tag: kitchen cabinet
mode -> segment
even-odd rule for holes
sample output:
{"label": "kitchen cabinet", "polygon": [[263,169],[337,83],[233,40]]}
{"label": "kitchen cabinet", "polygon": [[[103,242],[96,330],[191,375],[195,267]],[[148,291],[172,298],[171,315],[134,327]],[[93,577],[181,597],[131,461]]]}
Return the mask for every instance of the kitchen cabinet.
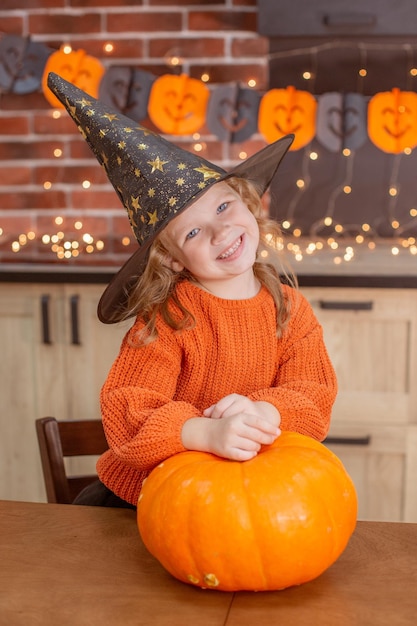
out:
{"label": "kitchen cabinet", "polygon": [[341,458],[356,485],[359,501],[359,518],[368,520],[417,521],[417,491],[415,484],[417,465],[417,446],[416,442],[417,422],[417,291],[412,289],[372,289],[308,287],[301,289],[311,303],[323,329],[325,341],[338,377],[339,392],[335,403],[327,445]]}
{"label": "kitchen cabinet", "polygon": [[0,426],[2,435],[0,446],[0,499],[44,501],[45,495],[35,428],[35,418],[53,414],[58,419],[99,418],[99,392],[129,324],[104,326],[97,318],[96,307],[104,286],[91,284],[16,284],[0,283],[0,343],[2,347],[0,362],[0,378],[2,406]]}

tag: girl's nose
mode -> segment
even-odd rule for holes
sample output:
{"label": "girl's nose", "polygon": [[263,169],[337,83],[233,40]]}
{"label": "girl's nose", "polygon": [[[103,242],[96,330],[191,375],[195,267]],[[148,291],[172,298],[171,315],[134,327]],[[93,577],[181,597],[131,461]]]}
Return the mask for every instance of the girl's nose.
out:
{"label": "girl's nose", "polygon": [[212,243],[215,245],[222,243],[227,237],[228,235],[228,231],[230,227],[228,224],[219,224],[214,227],[213,228],[212,239]]}

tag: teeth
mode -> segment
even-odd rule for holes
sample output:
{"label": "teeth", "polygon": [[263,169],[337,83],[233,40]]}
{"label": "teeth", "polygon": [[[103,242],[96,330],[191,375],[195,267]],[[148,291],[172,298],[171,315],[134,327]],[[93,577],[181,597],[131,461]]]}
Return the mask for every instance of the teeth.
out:
{"label": "teeth", "polygon": [[220,259],[224,259],[229,257],[230,256],[238,249],[241,244],[241,237],[240,237],[233,246],[229,248],[226,252],[218,257]]}

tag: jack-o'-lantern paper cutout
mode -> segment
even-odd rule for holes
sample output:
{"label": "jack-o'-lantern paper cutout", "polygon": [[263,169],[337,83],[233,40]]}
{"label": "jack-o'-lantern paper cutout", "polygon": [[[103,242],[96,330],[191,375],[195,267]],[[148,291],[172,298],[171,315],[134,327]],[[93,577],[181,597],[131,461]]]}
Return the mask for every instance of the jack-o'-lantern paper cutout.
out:
{"label": "jack-o'-lantern paper cutout", "polygon": [[41,86],[41,78],[47,60],[53,51],[41,43],[32,41],[29,37],[25,38],[15,35],[5,35],[0,40],[0,91],[23,95],[34,92],[39,90]]}
{"label": "jack-o'-lantern paper cutout", "polygon": [[132,67],[111,66],[105,73],[100,83],[99,90],[100,100],[104,103],[116,108],[125,115],[136,121],[140,122],[147,117],[148,104],[150,91],[152,85],[156,77],[149,72]]}
{"label": "jack-o'-lantern paper cutout", "polygon": [[354,151],[361,147],[365,142],[367,138],[366,119],[366,111],[367,105],[365,99],[361,94],[352,93],[344,94],[332,92],[318,96],[318,101],[316,129],[316,138],[324,147],[333,152],[340,152],[345,148]]}
{"label": "jack-o'-lantern paper cutout", "polygon": [[55,108],[64,108],[64,106],[49,89],[47,85],[48,74],[52,72],[60,76],[67,81],[73,84],[90,95],[96,98],[98,97],[100,83],[104,73],[105,69],[99,60],[94,57],[87,55],[85,51],[81,49],[65,53],[63,48],[52,53],[46,63],[43,74],[42,81],[42,89],[45,97],[51,106]]}
{"label": "jack-o'-lantern paper cutout", "polygon": [[258,121],[259,130],[269,144],[288,134],[295,133],[295,139],[289,150],[297,150],[307,145],[314,138],[316,127],[316,116],[317,102],[313,95],[308,92],[295,89],[292,85],[286,88],[273,89],[265,93],[260,102]]}
{"label": "jack-o'-lantern paper cutout", "polygon": [[417,144],[417,93],[401,91],[397,88],[393,88],[391,92],[380,92],[371,98],[368,105],[368,134],[370,139],[377,147],[386,152],[396,154],[402,152],[407,148],[413,149]]}
{"label": "jack-o'-lantern paper cutout", "polygon": [[211,94],[207,111],[207,125],[209,130],[221,140],[227,141],[230,143],[239,143],[249,138],[257,131],[260,96],[256,91],[241,86],[237,84],[230,84],[226,85],[219,85]]}
{"label": "jack-o'-lantern paper cutout", "polygon": [[190,77],[184,74],[178,75],[167,74],[156,78],[151,88],[148,105],[148,115],[157,128],[164,133],[175,135],[187,135],[198,131],[205,124],[207,108],[210,92],[207,86],[201,81]]}

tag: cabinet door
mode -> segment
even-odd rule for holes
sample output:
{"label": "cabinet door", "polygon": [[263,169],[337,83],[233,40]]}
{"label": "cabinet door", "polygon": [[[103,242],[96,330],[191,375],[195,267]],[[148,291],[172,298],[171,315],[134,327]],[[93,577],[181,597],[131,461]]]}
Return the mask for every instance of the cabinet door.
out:
{"label": "cabinet door", "polygon": [[338,424],[332,426],[329,437],[329,442],[325,444],[340,458],[353,481],[357,491],[359,508],[357,517],[362,520],[391,521],[405,521],[406,514],[405,509],[406,487],[405,477],[408,463],[407,432],[406,427],[397,427],[365,425],[353,428],[350,424]]}
{"label": "cabinet door", "polygon": [[376,289],[308,288],[302,290],[310,301],[323,328],[325,341],[338,377],[339,391],[334,408],[333,420],[351,423],[364,421],[379,424],[406,424],[411,420],[417,421],[416,391],[412,376],[416,369],[417,338],[416,333],[417,311],[417,296],[415,290]]}
{"label": "cabinet door", "polygon": [[0,342],[1,346],[0,369],[0,382],[2,405],[0,416],[1,439],[0,444],[0,499],[36,501],[44,500],[45,496],[34,420],[39,415],[42,381],[54,378],[56,386],[61,385],[61,363],[58,357],[50,361],[47,350],[42,363],[38,357],[48,345],[41,342],[48,337],[42,337],[39,299],[30,285],[4,285],[0,286]]}
{"label": "cabinet door", "polygon": [[[0,388],[3,405],[0,420],[2,436],[0,443],[0,499],[46,501],[35,427],[36,418],[50,415],[60,419],[100,418],[99,401],[100,388],[117,353],[123,336],[130,324],[105,326],[98,320],[96,312],[97,303],[103,289],[102,285],[13,284],[1,283],[0,288],[0,343],[2,350],[0,361]],[[87,463],[74,459],[67,465],[77,472],[94,466],[94,461]]]}
{"label": "cabinet door", "polygon": [[123,337],[130,326],[131,322],[107,325],[100,322],[97,316],[97,304],[104,288],[100,285],[66,285],[64,292],[64,309],[61,315],[65,321],[64,340],[65,345],[64,354],[64,365],[66,376],[64,413],[67,419],[78,419],[96,417],[100,417],[99,397],[101,388],[112,364],[118,353]]}

